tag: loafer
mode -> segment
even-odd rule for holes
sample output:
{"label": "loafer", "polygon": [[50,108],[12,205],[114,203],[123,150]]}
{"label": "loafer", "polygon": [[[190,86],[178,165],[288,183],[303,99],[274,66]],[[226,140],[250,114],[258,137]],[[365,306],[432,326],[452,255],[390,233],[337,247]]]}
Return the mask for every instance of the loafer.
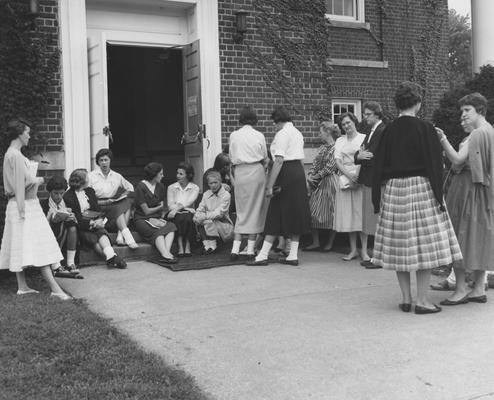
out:
{"label": "loafer", "polygon": [[185,254],[184,253],[181,253],[177,254],[178,259],[179,258],[181,258],[185,257]]}
{"label": "loafer", "polygon": [[485,295],[480,295],[482,296],[468,297],[467,296],[467,301],[469,302],[482,303],[486,303],[487,301],[487,296]]}
{"label": "loafer", "polygon": [[231,253],[230,256],[230,261],[238,261],[239,257],[239,254],[235,253]]}
{"label": "loafer", "polygon": [[447,299],[441,301],[440,304],[440,305],[447,306],[453,306],[457,305],[466,304],[469,302],[468,296],[465,296],[465,297],[459,300],[455,301]]}
{"label": "loafer", "polygon": [[298,259],[292,260],[288,260],[284,258],[278,260],[279,262],[279,263],[287,265],[296,266],[300,265],[299,264]]}
{"label": "loafer", "polygon": [[185,257],[192,257],[192,253],[190,252],[186,252],[182,255]]}
{"label": "loafer", "polygon": [[265,266],[269,265],[269,263],[268,259],[267,259],[256,261],[255,258],[251,261],[249,261],[245,264],[249,266]]}
{"label": "loafer", "polygon": [[402,310],[400,311],[406,312],[410,312],[411,310],[411,305],[412,307],[411,303],[402,303],[398,305],[400,306],[398,307]]}
{"label": "loafer", "polygon": [[111,268],[116,268],[123,269],[127,268],[127,265],[126,261],[119,256],[117,255],[115,255],[115,256],[108,260],[107,261],[107,266]]}
{"label": "loafer", "polygon": [[415,314],[428,314],[437,313],[442,311],[441,307],[440,307],[436,305],[435,304],[433,309],[416,305],[414,310]]}

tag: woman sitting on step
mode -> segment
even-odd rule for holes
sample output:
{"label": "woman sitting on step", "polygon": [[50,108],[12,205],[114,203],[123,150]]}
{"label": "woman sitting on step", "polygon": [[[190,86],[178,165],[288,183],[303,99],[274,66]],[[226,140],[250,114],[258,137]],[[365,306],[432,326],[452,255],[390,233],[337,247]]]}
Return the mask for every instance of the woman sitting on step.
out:
{"label": "woman sitting on step", "polygon": [[104,212],[108,220],[105,227],[109,231],[118,233],[116,241],[118,245],[126,245],[132,249],[139,248],[128,227],[131,214],[132,201],[126,196],[134,190],[133,185],[129,182],[120,174],[110,169],[110,167],[113,156],[111,150],[103,148],[98,151],[95,158],[98,167],[89,174],[89,186],[94,189],[101,211]]}
{"label": "woman sitting on step", "polygon": [[165,188],[161,181],[163,177],[163,167],[160,163],[152,162],[144,166],[144,179],[136,185],[135,194],[135,201],[136,209],[134,215],[134,224],[137,231],[146,241],[154,245],[160,253],[162,257],[162,262],[170,264],[175,264],[178,260],[171,254],[171,248],[177,228],[173,223],[164,219],[167,209],[165,205]]}
{"label": "woman sitting on step", "polygon": [[76,169],[71,174],[69,178],[69,190],[64,194],[63,199],[67,208],[71,209],[77,219],[79,240],[82,246],[92,248],[100,254],[103,254],[109,267],[126,268],[127,264],[121,257],[117,255],[111,245],[105,226],[107,219],[101,211],[94,191],[91,187],[87,187],[88,173],[86,169]]}

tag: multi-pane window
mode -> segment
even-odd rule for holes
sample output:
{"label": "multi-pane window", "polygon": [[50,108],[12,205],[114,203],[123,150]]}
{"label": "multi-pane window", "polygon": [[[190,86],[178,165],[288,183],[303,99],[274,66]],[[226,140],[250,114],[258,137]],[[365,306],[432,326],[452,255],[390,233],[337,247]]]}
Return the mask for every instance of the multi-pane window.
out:
{"label": "multi-pane window", "polygon": [[327,13],[330,18],[339,20],[356,21],[363,21],[364,17],[363,15],[364,7],[364,0],[326,0],[326,7]]}
{"label": "multi-pane window", "polygon": [[332,113],[334,122],[338,122],[341,115],[347,112],[352,112],[360,121],[361,117],[361,104],[360,100],[342,99],[332,99]]}

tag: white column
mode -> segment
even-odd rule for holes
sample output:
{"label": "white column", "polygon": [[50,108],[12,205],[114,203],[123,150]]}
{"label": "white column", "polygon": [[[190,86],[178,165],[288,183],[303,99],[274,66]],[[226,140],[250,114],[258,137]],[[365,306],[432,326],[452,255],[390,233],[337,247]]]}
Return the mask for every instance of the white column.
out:
{"label": "white column", "polygon": [[59,0],[59,12],[62,67],[63,107],[63,123],[65,154],[65,172],[67,176],[74,168],[90,168],[89,101],[86,20],[86,7],[85,0]]}
{"label": "white column", "polygon": [[210,141],[209,149],[206,145],[207,141],[204,141],[204,165],[206,168],[212,165],[217,154],[221,152],[221,119],[220,86],[219,45],[218,14],[218,5],[217,0],[198,0],[196,8],[197,12],[197,33],[200,40],[201,87],[202,112],[203,122],[206,126],[206,130],[207,136]]}
{"label": "white column", "polygon": [[481,66],[488,64],[494,65],[494,47],[491,41],[494,36],[494,24],[492,19],[494,15],[494,1],[490,0],[471,0],[472,26],[472,41],[473,63],[473,68],[474,72],[479,72]]}

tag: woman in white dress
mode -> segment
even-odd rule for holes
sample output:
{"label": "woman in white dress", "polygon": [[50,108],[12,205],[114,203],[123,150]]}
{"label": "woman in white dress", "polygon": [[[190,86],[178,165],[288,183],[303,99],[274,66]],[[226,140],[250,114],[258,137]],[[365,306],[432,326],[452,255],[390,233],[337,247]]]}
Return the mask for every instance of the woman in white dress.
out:
{"label": "woman in white dress", "polygon": [[334,230],[338,232],[349,232],[350,253],[342,258],[343,260],[350,261],[358,256],[357,243],[357,234],[359,231],[362,236],[362,208],[363,194],[361,185],[357,183],[359,172],[359,168],[354,161],[354,155],[360,148],[366,136],[358,132],[355,125],[359,122],[353,113],[348,112],[341,116],[341,125],[345,134],[336,140],[335,145],[334,157],[340,173],[338,189],[336,195],[334,226]]}
{"label": "woman in white dress", "polygon": [[37,165],[26,158],[21,152],[21,148],[28,144],[30,137],[30,125],[26,120],[16,119],[9,122],[8,127],[8,138],[10,145],[4,157],[3,166],[3,179],[6,196],[9,200],[7,206],[5,224],[0,251],[0,269],[8,269],[16,274],[18,286],[17,294],[21,295],[39,292],[27,286],[25,275],[25,268],[31,266],[40,268],[43,277],[51,289],[51,296],[64,300],[72,298],[63,291],[53,277],[50,266],[60,262],[63,258],[56,239],[44,214],[37,196],[38,186],[44,182],[43,177],[36,177]]}

